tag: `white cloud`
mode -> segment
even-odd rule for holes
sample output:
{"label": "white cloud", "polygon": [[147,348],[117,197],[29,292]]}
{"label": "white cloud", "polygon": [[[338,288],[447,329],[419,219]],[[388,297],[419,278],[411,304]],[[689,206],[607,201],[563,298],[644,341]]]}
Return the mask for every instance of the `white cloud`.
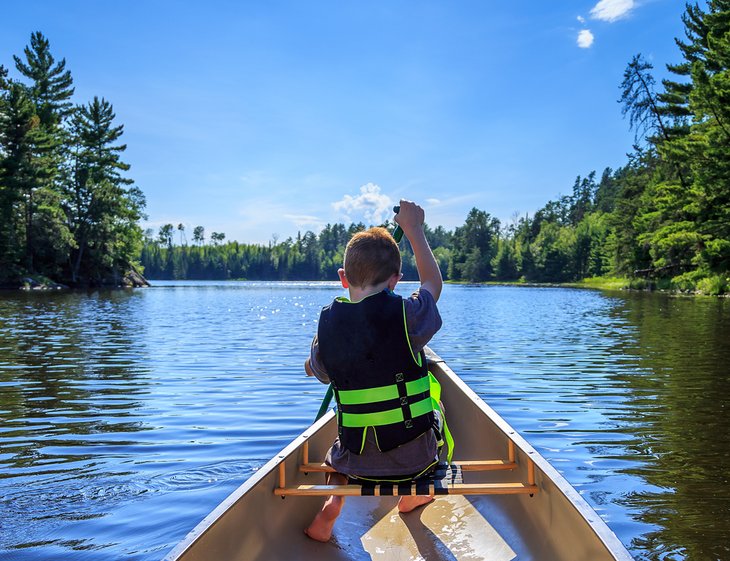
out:
{"label": "white cloud", "polygon": [[360,194],[354,197],[350,195],[345,195],[343,199],[332,204],[333,208],[337,211],[344,214],[347,220],[357,220],[363,218],[368,224],[378,224],[383,223],[386,219],[391,218],[393,202],[390,197],[381,192],[381,189],[377,184],[369,183],[360,187]]}
{"label": "white cloud", "polygon": [[314,227],[320,229],[325,225],[325,221],[320,218],[316,216],[303,214],[284,214],[283,217],[292,222],[295,226],[300,227]]}
{"label": "white cloud", "polygon": [[587,29],[584,29],[579,32],[577,40],[577,43],[580,48],[586,48],[586,49],[591,47],[594,41],[594,37],[591,31]]}
{"label": "white cloud", "polygon": [[585,19],[585,18],[581,16],[577,16],[577,20],[582,24],[584,24],[586,20]]}
{"label": "white cloud", "polygon": [[590,13],[596,19],[609,22],[613,22],[625,16],[634,8],[635,4],[634,0],[600,0],[592,9]]}
{"label": "white cloud", "polygon": [[427,198],[426,201],[429,205],[434,206],[436,206],[440,204],[441,202],[441,200],[436,198]]}

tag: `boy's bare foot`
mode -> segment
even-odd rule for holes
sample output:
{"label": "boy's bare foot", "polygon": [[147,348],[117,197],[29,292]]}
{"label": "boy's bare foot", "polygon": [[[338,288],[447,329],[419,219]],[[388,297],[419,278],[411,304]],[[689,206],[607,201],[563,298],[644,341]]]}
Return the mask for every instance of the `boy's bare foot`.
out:
{"label": "boy's bare foot", "polygon": [[322,542],[326,542],[330,540],[335,522],[341,510],[344,503],[343,497],[339,496],[331,496],[320,511],[315,517],[309,527],[304,530],[305,534],[312,539]]}
{"label": "boy's bare foot", "polygon": [[399,512],[403,513],[407,513],[412,511],[420,506],[430,503],[434,500],[434,496],[404,496],[399,499],[398,508]]}

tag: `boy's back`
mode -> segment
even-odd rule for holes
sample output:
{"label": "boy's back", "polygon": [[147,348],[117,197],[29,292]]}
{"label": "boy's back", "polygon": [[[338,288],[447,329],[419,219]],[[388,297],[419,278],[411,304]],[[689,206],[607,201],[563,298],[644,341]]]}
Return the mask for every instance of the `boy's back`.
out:
{"label": "boy's back", "polygon": [[[384,228],[375,228],[356,234],[347,245],[343,267],[337,271],[343,286],[349,290],[349,299],[337,299],[322,311],[310,358],[304,363],[307,374],[332,383],[338,407],[338,436],[325,460],[338,472],[327,477],[330,484],[345,483],[348,475],[364,478],[410,479],[421,474],[437,463],[440,404],[431,397],[430,384],[437,382],[429,375],[422,349],[441,324],[436,305],[442,286],[441,273],[426,240],[423,229],[424,212],[417,204],[403,200],[396,219],[411,243],[423,289],[406,301],[392,292],[402,276],[400,254],[397,244]],[[344,502],[342,497],[331,496],[305,532],[314,539],[328,542],[335,521]],[[399,504],[402,513],[430,501],[433,497],[401,497]],[[419,321],[418,310],[431,312],[427,320]],[[411,333],[420,335],[419,346],[414,348]],[[430,334],[421,324],[436,326]]]}

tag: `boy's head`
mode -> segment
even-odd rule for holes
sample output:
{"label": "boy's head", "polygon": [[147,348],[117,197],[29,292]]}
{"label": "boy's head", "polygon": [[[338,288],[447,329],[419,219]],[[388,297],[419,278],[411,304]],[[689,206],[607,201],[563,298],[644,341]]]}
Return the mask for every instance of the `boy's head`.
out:
{"label": "boy's head", "polygon": [[354,235],[346,246],[343,265],[347,283],[351,287],[363,288],[377,285],[389,279],[394,275],[400,276],[401,266],[401,255],[397,244],[391,235],[384,227],[374,227],[365,231],[359,232]]}

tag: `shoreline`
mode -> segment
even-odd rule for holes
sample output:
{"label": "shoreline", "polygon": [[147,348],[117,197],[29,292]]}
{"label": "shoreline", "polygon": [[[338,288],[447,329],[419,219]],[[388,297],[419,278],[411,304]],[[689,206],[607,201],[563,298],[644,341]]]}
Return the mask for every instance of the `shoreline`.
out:
{"label": "shoreline", "polygon": [[[730,298],[730,292],[715,294],[709,294],[696,290],[669,288],[657,286],[658,282],[648,282],[642,279],[631,279],[623,277],[591,277],[580,281],[560,282],[539,282],[519,280],[513,281],[488,281],[474,282],[445,280],[444,284],[459,285],[524,287],[537,288],[566,288],[653,293],[665,294],[673,296]],[[119,289],[152,287],[151,282],[133,269],[116,282],[106,282],[95,284],[84,284],[68,285],[60,283],[42,275],[23,275],[18,280],[0,284],[0,291],[46,291],[100,289]],[[183,281],[187,280],[210,281],[220,280],[237,281],[253,281],[257,279],[176,279]],[[280,282],[329,282],[321,279],[289,279]],[[418,282],[417,280],[405,281],[403,282]]]}
{"label": "shoreline", "polygon": [[102,282],[94,284],[66,284],[59,282],[40,274],[23,274],[13,280],[0,284],[0,290],[43,291],[73,290],[95,288],[93,289],[104,288],[114,289],[125,288],[142,288],[151,286],[148,280],[133,268],[119,278],[110,282]]}
{"label": "shoreline", "polygon": [[466,285],[501,286],[543,288],[568,288],[634,292],[657,293],[675,296],[696,297],[713,297],[726,298],[730,297],[730,293],[708,294],[703,292],[659,287],[656,282],[648,283],[642,280],[641,286],[632,285],[639,280],[619,277],[594,277],[584,279],[580,281],[560,282],[539,282],[516,280],[518,281],[488,281],[476,282],[454,281],[446,280],[445,284]]}

